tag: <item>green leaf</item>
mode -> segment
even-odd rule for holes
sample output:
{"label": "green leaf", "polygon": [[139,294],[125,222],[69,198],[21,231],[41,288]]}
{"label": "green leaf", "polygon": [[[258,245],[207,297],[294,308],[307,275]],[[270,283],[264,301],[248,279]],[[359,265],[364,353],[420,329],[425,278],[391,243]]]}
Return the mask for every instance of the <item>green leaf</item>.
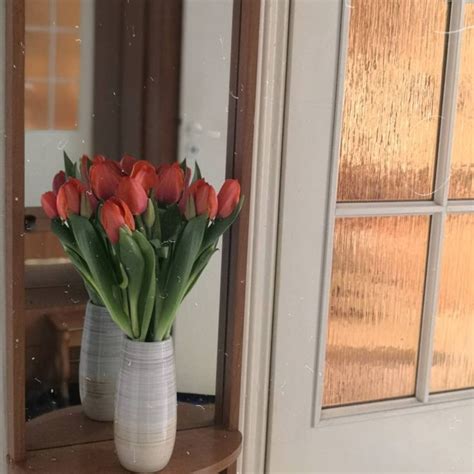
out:
{"label": "green leaf", "polygon": [[161,240],[162,236],[160,218],[160,211],[158,205],[158,203],[154,200],[152,200],[154,208],[155,214],[155,220],[151,231],[152,239],[157,239]]}
{"label": "green leaf", "polygon": [[210,246],[215,245],[222,234],[224,234],[228,228],[232,225],[237,218],[243,206],[245,197],[242,196],[238,204],[231,215],[224,219],[220,219],[215,221],[207,230],[204,238],[202,248],[203,250]]}
{"label": "green leaf", "polygon": [[66,151],[63,151],[64,163],[65,173],[67,177],[76,177],[75,168],[75,166],[67,154]]}
{"label": "green leaf", "polygon": [[79,252],[86,263],[89,269],[91,277],[98,294],[109,311],[112,318],[122,330],[131,338],[132,334],[129,317],[123,310],[121,292],[116,280],[115,272],[106,249],[100,236],[89,220],[83,217],[75,215],[70,215],[69,221],[78,246]]}
{"label": "green leaf", "polygon": [[78,248],[72,230],[63,223],[59,218],[51,219],[51,229],[54,234],[58,237],[62,244],[72,247]]}
{"label": "green leaf", "polygon": [[171,241],[175,241],[179,232],[181,229],[182,221],[182,217],[178,205],[174,204],[167,208],[164,212],[162,211],[159,215],[160,222],[161,226],[161,238],[162,242]]}
{"label": "green leaf", "polygon": [[193,266],[200,252],[202,242],[207,223],[207,216],[203,215],[191,219],[186,225],[177,243],[173,255],[165,288],[163,305],[160,318],[156,323],[158,326],[154,332],[156,340],[161,340],[167,335],[168,331],[172,324],[177,310],[183,298]]}
{"label": "green leaf", "polygon": [[138,306],[138,310],[141,318],[140,340],[144,342],[148,333],[155,302],[156,291],[155,258],[155,253],[153,248],[145,237],[140,232],[134,232],[132,235],[140,249],[144,258],[145,265],[142,289],[140,293],[140,297]]}
{"label": "green leaf", "polygon": [[128,230],[121,228],[118,246],[120,259],[124,267],[128,277],[128,292],[130,312],[130,316],[133,338],[138,339],[140,335],[139,306],[139,301],[141,289],[144,277],[145,262],[140,248]]}
{"label": "green leaf", "polygon": [[190,276],[188,282],[186,289],[183,296],[182,301],[187,296],[192,289],[196,283],[209,262],[211,258],[218,249],[214,247],[210,247],[203,251],[195,262]]}
{"label": "green leaf", "polygon": [[202,179],[202,176],[200,168],[197,161],[195,161],[194,173],[193,174],[192,183],[200,179]]}

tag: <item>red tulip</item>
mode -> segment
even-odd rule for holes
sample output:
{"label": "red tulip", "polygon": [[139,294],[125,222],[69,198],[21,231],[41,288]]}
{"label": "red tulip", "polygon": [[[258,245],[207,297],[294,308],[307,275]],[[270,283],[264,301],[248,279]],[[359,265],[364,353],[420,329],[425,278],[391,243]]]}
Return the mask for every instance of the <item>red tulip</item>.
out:
{"label": "red tulip", "polygon": [[227,179],[224,183],[220,190],[218,194],[218,209],[217,218],[226,218],[231,215],[234,210],[238,204],[240,197],[240,191],[241,193],[240,185],[238,181],[234,179]]}
{"label": "red tulip", "polygon": [[178,163],[171,164],[159,165],[155,186],[155,196],[158,201],[165,204],[170,204],[178,202],[183,192],[185,184],[185,177],[183,171]]}
{"label": "red tulip", "polygon": [[134,165],[130,174],[131,177],[136,179],[142,186],[147,193],[155,185],[156,175],[156,171],[154,167],[148,162],[144,160],[139,160],[141,161],[136,161]]}
{"label": "red tulip", "polygon": [[133,215],[140,215],[146,210],[148,202],[147,194],[142,186],[136,178],[128,177],[123,177],[120,182],[116,190],[115,196],[126,203]]}
{"label": "red tulip", "polygon": [[131,175],[132,169],[134,165],[137,161],[137,159],[136,159],[130,155],[126,154],[125,153],[119,163],[122,172],[127,175]]}
{"label": "red tulip", "polygon": [[41,197],[41,204],[45,213],[50,219],[57,218],[58,214],[56,202],[56,194],[52,191],[44,193]]}
{"label": "red tulip", "polygon": [[58,192],[60,187],[66,182],[66,176],[64,171],[60,171],[54,176],[52,184],[52,185],[53,192],[56,196]]}
{"label": "red tulip", "polygon": [[99,199],[105,200],[113,196],[122,176],[118,163],[108,160],[103,161],[95,156],[94,163],[89,170],[90,183],[95,196]]}
{"label": "red tulip", "polygon": [[206,214],[212,221],[216,216],[218,207],[217,196],[214,188],[203,179],[199,179],[190,186],[189,191],[189,198],[193,198],[197,215],[201,215]]}
{"label": "red tulip", "polygon": [[105,202],[100,213],[100,219],[101,223],[104,228],[109,239],[114,245],[119,241],[119,229],[124,226],[131,230],[135,230],[135,224],[132,213],[125,202],[116,197],[112,197]]}
{"label": "red tulip", "polygon": [[66,183],[62,185],[58,192],[56,202],[58,214],[63,220],[67,219],[69,214],[80,214],[81,202],[81,195],[85,190],[84,185],[78,180],[74,178],[70,178]]}

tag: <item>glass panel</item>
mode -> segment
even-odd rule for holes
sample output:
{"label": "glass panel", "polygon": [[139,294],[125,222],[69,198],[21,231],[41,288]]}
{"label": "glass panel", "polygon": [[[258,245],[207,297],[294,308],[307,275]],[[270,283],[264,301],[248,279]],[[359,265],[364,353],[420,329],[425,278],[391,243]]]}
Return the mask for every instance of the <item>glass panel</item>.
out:
{"label": "glass panel", "polygon": [[80,40],[78,35],[61,33],[57,34],[56,57],[56,76],[66,78],[79,78],[80,72]]}
{"label": "glass panel", "polygon": [[73,129],[77,128],[77,121],[79,88],[77,83],[68,83],[66,84],[56,84],[55,89],[55,112],[54,129]]}
{"label": "glass panel", "polygon": [[49,69],[49,47],[50,37],[49,33],[37,32],[26,32],[25,37],[25,74],[27,78],[36,77],[47,77]]}
{"label": "glass panel", "polygon": [[397,216],[390,217],[336,219],[330,307],[323,407],[414,395],[415,389],[417,355],[421,320],[429,225],[429,216]]}
{"label": "glass panel", "polygon": [[25,82],[25,125],[26,129],[48,129],[48,85],[45,83],[41,83]]}
{"label": "glass panel", "polygon": [[78,28],[80,24],[80,0],[62,0],[57,3],[57,26],[73,27]]}
{"label": "glass panel", "polygon": [[49,0],[26,0],[25,5],[25,20],[26,26],[49,26]]}
{"label": "glass panel", "polygon": [[347,64],[345,82],[345,96],[338,190],[338,201],[390,200],[412,200],[431,199],[433,184],[439,122],[442,80],[448,7],[447,0],[352,0]]}
{"label": "glass panel", "polygon": [[459,87],[457,105],[457,112],[454,135],[451,176],[449,194],[450,198],[457,199],[474,198],[474,92],[473,88],[474,80],[474,4],[470,3],[465,5],[465,28],[463,32]]}
{"label": "glass panel", "polygon": [[432,369],[431,390],[435,392],[465,388],[474,386],[474,233],[474,214],[457,214],[447,216],[441,274],[439,302],[434,344],[434,352]]}

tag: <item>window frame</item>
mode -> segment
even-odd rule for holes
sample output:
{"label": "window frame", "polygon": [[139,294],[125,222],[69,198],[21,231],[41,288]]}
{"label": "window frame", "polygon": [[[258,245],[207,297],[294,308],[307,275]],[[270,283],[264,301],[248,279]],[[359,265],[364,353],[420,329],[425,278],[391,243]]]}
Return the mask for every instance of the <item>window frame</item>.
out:
{"label": "window frame", "polygon": [[[474,0],[450,0],[449,29],[446,53],[441,111],[444,119],[440,123],[433,197],[431,201],[337,202],[337,189],[343,113],[345,70],[348,47],[351,0],[344,0],[341,11],[339,53],[330,170],[328,205],[326,212],[326,229],[319,314],[315,391],[313,410],[313,427],[343,423],[357,419],[369,419],[435,409],[442,403],[469,403],[474,396],[474,388],[433,394],[429,393],[438,296],[445,223],[448,213],[474,213],[474,200],[448,200],[449,186],[445,186],[449,178],[456,111],[465,5]],[[335,218],[350,217],[398,216],[404,215],[425,215],[431,218],[420,336],[415,395],[411,397],[384,400],[345,406],[322,408],[331,283]]]}

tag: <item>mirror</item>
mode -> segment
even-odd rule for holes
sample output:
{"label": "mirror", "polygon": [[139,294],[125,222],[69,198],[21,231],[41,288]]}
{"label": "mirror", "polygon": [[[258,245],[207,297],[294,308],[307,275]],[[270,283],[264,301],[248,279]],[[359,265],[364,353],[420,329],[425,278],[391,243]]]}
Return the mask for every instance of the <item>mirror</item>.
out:
{"label": "mirror", "polygon": [[[81,279],[67,259],[40,206],[40,194],[51,189],[52,176],[63,166],[63,150],[75,161],[85,154],[91,157],[98,153],[118,161],[125,152],[156,165],[185,159],[198,160],[203,176],[218,189],[225,180],[232,15],[232,0],[165,0],[158,2],[143,0],[26,0],[25,43],[25,222],[26,368],[27,450],[112,438],[112,424],[93,422],[85,418],[81,410],[78,386],[78,367],[87,295]],[[178,429],[213,424],[214,413],[221,272],[221,257],[217,253],[180,308],[173,331],[176,355],[178,402]]]}

